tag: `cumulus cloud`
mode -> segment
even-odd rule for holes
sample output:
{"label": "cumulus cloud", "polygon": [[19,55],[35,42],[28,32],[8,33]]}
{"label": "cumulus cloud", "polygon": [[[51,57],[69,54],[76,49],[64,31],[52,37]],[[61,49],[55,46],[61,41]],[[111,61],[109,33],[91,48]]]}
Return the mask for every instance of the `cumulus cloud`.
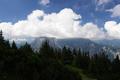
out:
{"label": "cumulus cloud", "polygon": [[40,0],[40,4],[45,5],[46,5],[50,3],[50,0]]}
{"label": "cumulus cloud", "polygon": [[114,21],[109,21],[105,23],[105,29],[107,32],[107,34],[111,37],[119,39],[118,38],[120,39],[120,23],[116,24],[118,23]]}
{"label": "cumulus cloud", "polygon": [[[22,20],[17,22],[14,24],[13,24],[9,22],[4,22],[0,23],[0,29],[3,31],[5,38],[12,40],[15,39],[25,40],[26,37],[44,37],[44,36],[48,37],[65,38],[80,38],[97,39],[103,39],[108,37],[115,38],[119,38],[120,40],[120,23],[117,24],[115,21],[107,21],[103,29],[107,30],[106,31],[106,32],[101,29],[96,25],[91,22],[87,23],[83,25],[81,25],[82,18],[81,15],[75,13],[72,9],[66,8],[57,13],[54,13],[48,14],[41,10],[35,10],[30,14],[28,15],[26,20]],[[23,39],[20,39],[21,38]]]}
{"label": "cumulus cloud", "polygon": [[110,2],[112,0],[97,0],[97,4],[100,5],[105,4]]}
{"label": "cumulus cloud", "polygon": [[111,17],[120,17],[120,4],[116,5],[114,8],[107,10],[107,11],[111,13]]}
{"label": "cumulus cloud", "polygon": [[75,13],[72,9],[66,8],[57,13],[46,14],[44,11],[40,10],[36,10],[32,12],[32,13],[27,16],[27,20],[23,20],[19,21],[18,22],[14,24],[5,22],[0,23],[0,29],[2,29],[4,33],[6,38],[10,38],[10,39],[18,37],[38,37],[45,36],[49,37],[64,38],[72,38],[76,37],[89,38],[103,38],[104,36],[104,32],[97,27],[98,26],[92,23],[88,23],[83,25],[83,27],[80,23],[81,19],[81,17],[80,15]]}
{"label": "cumulus cloud", "polygon": [[98,28],[98,26],[92,23],[86,23],[84,26],[80,27],[79,32],[80,30],[79,37],[91,39],[101,39],[105,38],[105,33],[101,30],[103,29]]}

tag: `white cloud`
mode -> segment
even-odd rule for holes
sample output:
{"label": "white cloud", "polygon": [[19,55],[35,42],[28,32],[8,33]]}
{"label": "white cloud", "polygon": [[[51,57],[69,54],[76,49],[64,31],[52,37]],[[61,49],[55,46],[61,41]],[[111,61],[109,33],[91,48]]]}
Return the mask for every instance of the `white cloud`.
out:
{"label": "white cloud", "polygon": [[5,38],[11,39],[18,39],[22,37],[22,39],[26,38],[27,37],[41,37],[45,36],[48,37],[65,38],[81,38],[96,39],[113,38],[115,38],[120,39],[120,23],[116,24],[118,23],[114,21],[107,21],[103,29],[107,30],[106,31],[106,32],[101,29],[96,25],[90,22],[83,25],[81,25],[80,20],[81,22],[81,17],[80,15],[75,13],[72,9],[66,8],[57,13],[46,14],[44,11],[40,10],[35,10],[30,14],[28,15],[26,20],[22,20],[15,23],[15,24],[4,22],[0,23],[0,29],[3,30]]}
{"label": "white cloud", "polygon": [[16,37],[37,37],[44,36],[60,38],[71,38],[75,37],[90,38],[103,38],[104,36],[104,32],[100,30],[97,26],[98,25],[96,25],[92,23],[88,23],[82,26],[81,24],[80,26],[80,22],[81,16],[75,13],[72,9],[66,8],[62,10],[58,13],[53,13],[49,14],[43,13],[45,12],[41,10],[37,10],[33,11],[29,16],[28,14],[27,20],[18,21],[18,22],[14,24],[5,22],[1,23],[0,24],[0,29],[2,29],[4,33],[6,38],[8,38],[12,39]]}
{"label": "white cloud", "polygon": [[[105,38],[105,34],[102,30],[98,28],[98,26],[92,23],[86,23],[84,26],[80,27],[79,33],[80,31],[79,36],[79,37],[91,39],[101,39]],[[82,36],[82,34],[83,34],[83,35]]]}
{"label": "white cloud", "polygon": [[100,5],[105,4],[110,2],[112,0],[97,0],[97,4]]}
{"label": "white cloud", "polygon": [[46,5],[50,3],[50,0],[40,0],[40,4],[45,5]]}
{"label": "white cloud", "polygon": [[120,17],[120,4],[117,5],[113,8],[106,11],[113,13],[111,15],[111,17]]}
{"label": "white cloud", "polygon": [[120,39],[120,23],[116,24],[118,23],[114,21],[109,21],[105,23],[105,30],[106,30],[108,35],[111,37],[115,38]]}

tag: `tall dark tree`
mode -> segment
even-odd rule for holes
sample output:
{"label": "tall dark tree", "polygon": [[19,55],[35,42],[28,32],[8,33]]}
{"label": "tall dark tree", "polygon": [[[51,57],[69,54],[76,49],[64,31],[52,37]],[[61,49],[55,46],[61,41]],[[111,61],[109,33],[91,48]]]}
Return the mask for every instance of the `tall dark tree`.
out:
{"label": "tall dark tree", "polygon": [[13,41],[12,44],[12,49],[17,49],[17,47],[15,41]]}
{"label": "tall dark tree", "polygon": [[64,64],[72,64],[73,60],[72,50],[71,52],[70,48],[68,48],[64,46],[62,50],[62,55]]}
{"label": "tall dark tree", "polygon": [[112,65],[113,63],[112,69],[114,73],[118,73],[116,72],[120,73],[120,62],[118,54],[114,60],[113,59]]}
{"label": "tall dark tree", "polygon": [[40,50],[39,52],[41,56],[42,54],[42,56],[50,58],[54,56],[54,52],[53,48],[49,45],[49,41],[47,40],[46,40],[42,43],[42,47],[41,45]]}
{"label": "tall dark tree", "polygon": [[0,32],[0,42],[4,42],[4,39],[2,29]]}

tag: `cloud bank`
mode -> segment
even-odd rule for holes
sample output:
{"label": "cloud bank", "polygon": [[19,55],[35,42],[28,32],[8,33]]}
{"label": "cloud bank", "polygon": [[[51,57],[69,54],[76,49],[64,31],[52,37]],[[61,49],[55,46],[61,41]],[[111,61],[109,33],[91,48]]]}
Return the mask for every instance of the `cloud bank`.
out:
{"label": "cloud bank", "polygon": [[107,10],[107,11],[111,13],[111,17],[120,17],[120,4],[116,5],[114,8]]}
{"label": "cloud bank", "polygon": [[[120,23],[117,24],[115,21],[107,21],[103,29],[101,29],[96,25],[90,22],[83,25],[81,25],[82,18],[81,15],[75,13],[72,9],[66,8],[57,13],[54,13],[48,14],[41,10],[35,10],[30,14],[28,15],[26,20],[22,20],[17,22],[14,24],[13,24],[9,22],[1,22],[0,25],[0,29],[3,31],[5,38],[13,40],[13,39],[18,38],[18,39],[22,37],[24,39],[26,37],[41,37],[45,36],[48,37],[65,38],[81,38],[96,39],[113,38],[119,38],[120,40]],[[104,29],[105,31],[102,30]]]}

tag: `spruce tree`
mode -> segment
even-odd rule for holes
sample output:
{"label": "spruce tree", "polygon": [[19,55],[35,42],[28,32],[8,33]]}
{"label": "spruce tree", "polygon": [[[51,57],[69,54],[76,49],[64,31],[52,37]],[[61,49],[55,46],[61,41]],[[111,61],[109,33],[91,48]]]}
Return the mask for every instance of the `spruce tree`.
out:
{"label": "spruce tree", "polygon": [[13,41],[12,44],[12,49],[17,49],[17,47],[15,41]]}

